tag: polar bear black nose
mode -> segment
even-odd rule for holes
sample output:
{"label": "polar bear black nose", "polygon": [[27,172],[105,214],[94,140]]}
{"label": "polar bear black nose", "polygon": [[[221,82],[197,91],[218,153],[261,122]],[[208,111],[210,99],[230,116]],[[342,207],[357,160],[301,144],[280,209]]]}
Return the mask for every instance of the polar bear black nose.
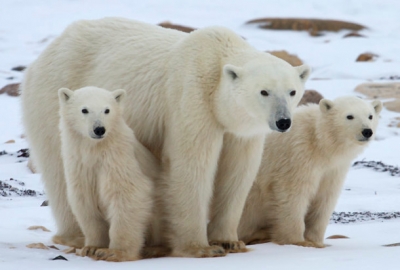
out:
{"label": "polar bear black nose", "polygon": [[94,129],[94,133],[98,136],[101,136],[105,134],[105,130],[106,131],[104,127],[97,127]]}
{"label": "polar bear black nose", "polygon": [[366,138],[370,138],[373,134],[373,131],[370,129],[365,129],[362,131],[362,135]]}
{"label": "polar bear black nose", "polygon": [[280,131],[285,131],[290,128],[291,124],[291,119],[287,119],[283,118],[276,122],[276,125]]}

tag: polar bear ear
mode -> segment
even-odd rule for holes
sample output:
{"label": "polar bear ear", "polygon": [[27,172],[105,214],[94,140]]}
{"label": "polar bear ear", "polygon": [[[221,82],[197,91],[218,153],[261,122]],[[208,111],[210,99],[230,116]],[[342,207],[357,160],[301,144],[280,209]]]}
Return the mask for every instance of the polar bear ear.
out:
{"label": "polar bear ear", "polygon": [[74,92],[67,88],[62,88],[58,90],[58,94],[60,102],[63,104],[64,104],[72,97],[73,93]]}
{"label": "polar bear ear", "polygon": [[240,77],[241,77],[242,73],[242,68],[229,64],[226,64],[223,68],[223,72],[224,74],[229,76],[232,80],[234,80]]}
{"label": "polar bear ear", "polygon": [[120,100],[123,100],[126,94],[126,91],[122,89],[116,89],[118,90],[114,90],[112,93],[116,101],[119,103],[122,101]]}
{"label": "polar bear ear", "polygon": [[319,105],[321,112],[325,112],[324,113],[329,111],[330,110],[331,110],[334,105],[335,104],[331,101],[327,99],[321,99],[319,103]]}
{"label": "polar bear ear", "polygon": [[311,72],[311,68],[307,65],[302,65],[300,66],[294,67],[297,71],[299,75],[300,79],[303,83],[305,83],[309,77]]}
{"label": "polar bear ear", "polygon": [[371,104],[374,108],[375,112],[378,114],[381,112],[382,108],[382,102],[379,100],[375,100],[371,102]]}

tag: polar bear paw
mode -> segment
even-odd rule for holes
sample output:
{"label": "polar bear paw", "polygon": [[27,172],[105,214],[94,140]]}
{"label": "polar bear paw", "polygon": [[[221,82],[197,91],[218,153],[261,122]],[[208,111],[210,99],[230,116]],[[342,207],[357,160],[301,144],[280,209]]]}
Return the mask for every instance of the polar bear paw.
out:
{"label": "polar bear paw", "polygon": [[248,248],[247,250],[245,243],[242,241],[211,241],[210,244],[211,245],[219,246],[223,248],[228,253],[239,253],[248,252],[249,250]]}
{"label": "polar bear paw", "polygon": [[79,255],[83,257],[87,256],[90,257],[94,255],[97,249],[99,249],[99,247],[91,246],[84,246],[83,248],[77,251],[77,255]]}
{"label": "polar bear paw", "polygon": [[[113,262],[134,261],[140,259],[138,255],[128,251],[122,250],[104,248],[100,248],[88,247],[88,255],[85,255],[92,258],[93,259],[97,260],[101,260]],[[85,247],[82,251],[84,251]]]}
{"label": "polar bear paw", "polygon": [[294,245],[306,247],[323,248],[327,247],[325,246],[327,245],[317,243],[312,241],[309,241],[305,240],[307,241],[302,241],[294,243],[292,244]]}

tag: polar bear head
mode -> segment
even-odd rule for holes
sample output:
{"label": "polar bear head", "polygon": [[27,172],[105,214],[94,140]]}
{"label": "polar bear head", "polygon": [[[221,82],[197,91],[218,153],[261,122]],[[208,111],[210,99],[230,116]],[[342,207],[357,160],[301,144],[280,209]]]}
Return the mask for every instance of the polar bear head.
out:
{"label": "polar bear head", "polygon": [[379,114],[382,109],[382,105],[381,101],[377,100],[370,102],[363,100],[360,98],[352,96],[347,96],[343,97],[340,97],[332,101],[326,99],[322,99],[319,104],[320,109],[322,113],[322,118],[326,127],[328,135],[336,141],[346,141],[352,144],[355,142],[362,145],[372,140],[374,137],[378,122]]}
{"label": "polar bear head", "polygon": [[308,78],[310,73],[310,68],[306,64],[298,67],[293,67],[286,62],[272,55],[265,54],[256,59],[252,60],[241,66],[230,64],[223,65],[222,75],[220,83],[218,103],[215,105],[216,109],[217,118],[228,131],[246,136],[269,132],[273,130],[281,132],[285,132],[289,130],[291,126],[291,118],[292,112],[296,107],[304,93],[304,84]]}
{"label": "polar bear head", "polygon": [[100,88],[89,86],[74,91],[64,88],[59,89],[58,93],[60,105],[61,128],[68,128],[85,137],[99,141],[107,136],[108,133],[111,132],[115,125],[122,116],[122,108],[121,103],[125,95],[125,90],[120,89],[111,92]]}

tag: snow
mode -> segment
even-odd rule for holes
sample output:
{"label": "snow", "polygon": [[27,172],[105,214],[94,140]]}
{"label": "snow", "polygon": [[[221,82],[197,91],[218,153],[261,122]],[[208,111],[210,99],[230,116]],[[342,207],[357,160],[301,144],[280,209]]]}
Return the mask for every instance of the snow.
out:
{"label": "snow", "polygon": [[[220,25],[228,27],[245,37],[248,42],[260,50],[284,50],[296,54],[314,69],[306,88],[315,89],[330,99],[343,95],[361,95],[353,91],[357,85],[367,82],[394,82],[380,79],[400,74],[400,21],[399,16],[400,2],[393,0],[370,0],[358,1],[342,0],[320,1],[316,0],[246,1],[200,0],[192,1],[178,0],[160,1],[104,0],[100,1],[90,0],[2,0],[0,4],[0,87],[10,83],[21,82],[23,73],[10,70],[17,65],[29,65],[53,39],[63,31],[68,24],[79,19],[94,19],[106,16],[122,16],[155,24],[164,21],[200,28],[211,25]],[[223,258],[196,259],[180,258],[163,258],[121,263],[96,262],[90,259],[64,253],[56,249],[44,250],[26,248],[27,244],[39,242],[52,246],[51,236],[56,230],[49,207],[40,207],[46,196],[26,197],[0,197],[0,269],[108,269],[193,269],[215,268],[246,269],[251,268],[294,269],[398,269],[399,247],[383,247],[382,245],[400,242],[400,219],[380,220],[342,224],[330,223],[325,236],[336,234],[347,235],[350,239],[325,240],[330,246],[324,249],[317,249],[292,246],[279,246],[271,243],[252,246],[252,251],[242,254],[230,254]],[[389,174],[365,168],[351,168],[335,211],[340,212],[391,212],[400,211],[400,179]],[[43,192],[40,174],[32,174],[27,167],[27,159],[17,157],[17,151],[29,146],[22,136],[23,130],[20,119],[19,99],[2,94],[0,98],[0,152],[4,150],[9,154],[0,156],[0,181],[12,178],[25,182],[25,188]],[[369,28],[360,32],[366,38],[342,38],[348,31],[329,33],[319,37],[312,37],[304,32],[262,30],[253,25],[244,25],[246,21],[263,17],[302,17],[347,20],[365,25]],[[387,126],[400,115],[383,109],[376,139],[357,160],[373,160],[396,166],[400,165],[400,147],[399,128]],[[358,54],[371,51],[379,56],[375,62],[355,62]],[[53,232],[26,230],[31,225],[43,225]],[[48,260],[59,255],[66,257],[70,261]],[[4,144],[9,140],[16,140],[11,144]],[[56,246],[62,250],[66,247]]]}

